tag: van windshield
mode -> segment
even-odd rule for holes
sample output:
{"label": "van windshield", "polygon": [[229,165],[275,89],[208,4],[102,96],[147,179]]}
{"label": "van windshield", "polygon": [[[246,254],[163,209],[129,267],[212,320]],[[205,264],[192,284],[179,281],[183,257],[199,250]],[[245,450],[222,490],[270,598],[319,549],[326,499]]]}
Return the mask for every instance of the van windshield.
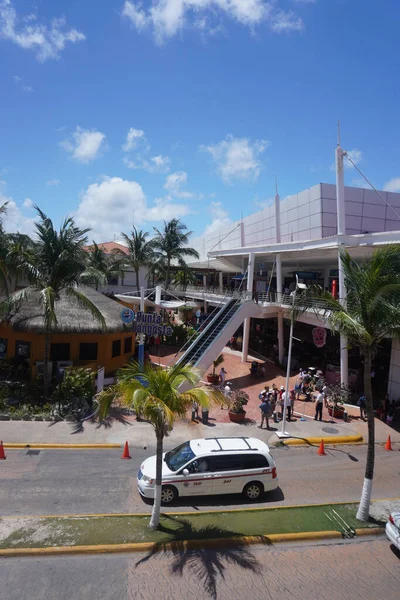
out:
{"label": "van windshield", "polygon": [[165,461],[169,469],[173,471],[177,471],[178,470],[189,461],[195,457],[195,455],[192,450],[189,442],[185,442],[174,449],[166,453],[165,457]]}

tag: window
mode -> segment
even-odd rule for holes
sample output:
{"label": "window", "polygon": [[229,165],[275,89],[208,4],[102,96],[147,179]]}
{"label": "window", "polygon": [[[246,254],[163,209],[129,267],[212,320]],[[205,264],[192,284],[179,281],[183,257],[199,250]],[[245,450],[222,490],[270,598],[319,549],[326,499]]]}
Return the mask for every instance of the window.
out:
{"label": "window", "polygon": [[70,360],[70,343],[51,343],[50,354],[50,361],[57,361]]}
{"label": "window", "polygon": [[131,353],[132,351],[132,337],[127,337],[129,338],[125,338],[124,343],[124,354]]}
{"label": "window", "polygon": [[1,359],[5,359],[7,356],[7,352],[8,340],[5,338],[0,338],[0,357]]}
{"label": "window", "polygon": [[26,341],[17,340],[16,342],[16,346],[15,355],[17,358],[30,358],[30,355],[31,343]]}
{"label": "window", "polygon": [[114,340],[112,344],[112,358],[118,357],[121,356],[121,340]]}
{"label": "window", "polygon": [[79,350],[79,360],[97,360],[98,352],[98,344],[96,343],[80,343]]}
{"label": "window", "polygon": [[228,455],[224,456],[212,456],[212,465],[211,470],[215,472],[224,471],[240,470],[243,469],[243,461],[241,455]]}
{"label": "window", "polygon": [[248,469],[267,468],[269,465],[266,457],[260,454],[253,454],[251,455],[247,455],[243,456],[243,468]]}
{"label": "window", "polygon": [[165,457],[165,461],[169,469],[173,471],[177,471],[189,461],[195,457],[195,456],[190,446],[190,442],[185,442],[172,450],[166,453]]}

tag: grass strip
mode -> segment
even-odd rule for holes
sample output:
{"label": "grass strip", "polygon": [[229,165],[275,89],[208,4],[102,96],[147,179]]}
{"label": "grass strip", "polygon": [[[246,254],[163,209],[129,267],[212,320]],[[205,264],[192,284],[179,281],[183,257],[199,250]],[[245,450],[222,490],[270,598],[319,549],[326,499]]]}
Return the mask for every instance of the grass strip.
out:
{"label": "grass strip", "polygon": [[355,518],[357,507],[353,504],[329,504],[321,506],[300,507],[252,512],[245,510],[233,513],[201,513],[197,515],[162,515],[159,531],[149,530],[149,517],[145,516],[67,517],[42,518],[38,517],[0,519],[0,548],[43,548],[53,546],[73,546],[119,544],[150,542],[161,543],[188,540],[211,539],[250,536],[267,536],[272,534],[314,532],[331,530],[342,531],[327,516],[333,509],[351,528],[376,527],[385,524],[372,519],[367,523],[362,523]]}

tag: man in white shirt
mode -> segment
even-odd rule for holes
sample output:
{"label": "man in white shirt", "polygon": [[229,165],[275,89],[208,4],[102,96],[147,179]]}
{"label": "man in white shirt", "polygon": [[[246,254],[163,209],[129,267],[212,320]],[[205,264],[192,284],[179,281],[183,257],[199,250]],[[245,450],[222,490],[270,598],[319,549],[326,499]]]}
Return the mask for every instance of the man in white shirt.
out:
{"label": "man in white shirt", "polygon": [[319,421],[322,421],[322,410],[323,408],[324,396],[320,388],[316,397],[316,406],[315,421],[316,419],[317,421],[319,416]]}

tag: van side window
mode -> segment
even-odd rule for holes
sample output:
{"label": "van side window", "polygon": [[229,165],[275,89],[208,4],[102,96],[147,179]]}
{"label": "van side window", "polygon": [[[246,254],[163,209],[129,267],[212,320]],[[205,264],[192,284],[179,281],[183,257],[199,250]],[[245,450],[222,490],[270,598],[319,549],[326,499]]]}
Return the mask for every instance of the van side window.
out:
{"label": "van side window", "polygon": [[243,461],[241,455],[227,455],[223,456],[213,456],[212,461],[211,470],[214,472],[228,471],[239,470],[243,469]]}
{"label": "van side window", "polygon": [[251,455],[247,455],[243,456],[244,462],[244,469],[249,469],[266,468],[269,466],[268,461],[266,457],[260,454],[253,454]]}

